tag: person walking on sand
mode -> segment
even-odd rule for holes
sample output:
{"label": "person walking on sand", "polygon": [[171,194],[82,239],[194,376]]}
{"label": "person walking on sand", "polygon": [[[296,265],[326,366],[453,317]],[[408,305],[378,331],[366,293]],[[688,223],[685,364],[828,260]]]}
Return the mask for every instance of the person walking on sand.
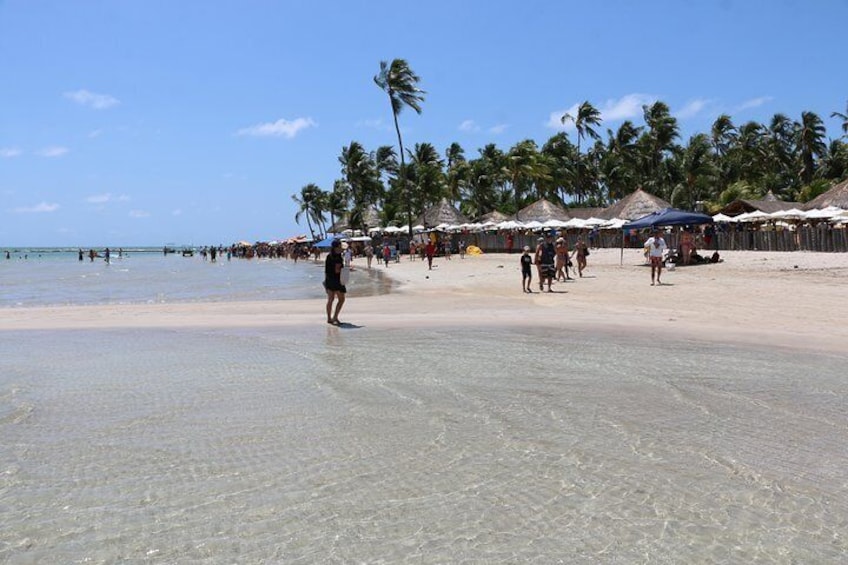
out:
{"label": "person walking on sand", "polygon": [[382,254],[384,262],[384,265],[387,269],[391,256],[391,250],[388,243],[385,243],[382,250]]}
{"label": "person walking on sand", "polygon": [[543,289],[543,283],[547,280],[548,292],[553,292],[551,287],[553,279],[555,275],[555,260],[556,252],[555,247],[552,241],[552,234],[548,233],[545,237],[545,241],[541,244],[537,250],[537,260],[541,262],[540,269],[540,290]]}
{"label": "person walking on sand", "polygon": [[339,314],[345,301],[346,287],[341,282],[341,274],[344,263],[341,253],[341,241],[337,240],[333,240],[331,244],[331,249],[325,260],[325,278],[323,284],[327,294],[326,312],[327,316],[327,324],[340,325]]}
{"label": "person walking on sand", "polygon": [[533,259],[530,255],[530,247],[525,245],[520,259],[520,263],[522,274],[522,282],[523,292],[528,293],[532,293],[531,287],[532,281],[532,269]]}
{"label": "person walking on sand", "polygon": [[660,230],[656,230],[653,236],[645,242],[645,248],[647,249],[651,264],[651,285],[654,286],[656,278],[656,284],[661,285],[661,274],[663,266],[663,256],[667,246],[666,241],[662,238]]}
{"label": "person walking on sand", "polygon": [[571,278],[568,274],[568,265],[569,257],[567,244],[562,236],[557,239],[555,247],[556,251],[556,280],[559,281],[571,280]]}
{"label": "person walking on sand", "polygon": [[545,241],[545,237],[539,237],[537,240],[537,245],[535,249],[534,258],[533,262],[536,266],[537,274],[538,275],[540,291],[544,291],[543,282],[542,264],[541,262],[542,252]]}
{"label": "person walking on sand", "polygon": [[577,266],[579,277],[583,277],[583,271],[586,267],[587,263],[586,258],[590,253],[588,247],[581,237],[576,240],[574,251],[577,261]]}
{"label": "person walking on sand", "polygon": [[370,271],[372,265],[373,255],[373,247],[369,241],[364,247],[364,251],[366,258],[367,263],[367,267]]}
{"label": "person walking on sand", "polygon": [[428,270],[432,270],[432,266],[433,260],[436,250],[435,245],[432,239],[430,239],[427,244],[425,248],[425,253],[427,258],[428,266]]}

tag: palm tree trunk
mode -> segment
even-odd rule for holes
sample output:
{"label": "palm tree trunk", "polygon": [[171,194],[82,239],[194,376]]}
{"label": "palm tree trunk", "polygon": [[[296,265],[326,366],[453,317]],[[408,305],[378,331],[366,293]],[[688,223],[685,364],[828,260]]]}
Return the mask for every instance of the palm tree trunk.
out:
{"label": "palm tree trunk", "polygon": [[393,112],[393,117],[399,144],[400,158],[401,163],[399,177],[401,183],[402,193],[405,197],[406,201],[408,225],[408,233],[410,241],[413,239],[412,214],[412,205],[406,181],[406,175],[404,153],[401,135],[397,116],[397,112]]}

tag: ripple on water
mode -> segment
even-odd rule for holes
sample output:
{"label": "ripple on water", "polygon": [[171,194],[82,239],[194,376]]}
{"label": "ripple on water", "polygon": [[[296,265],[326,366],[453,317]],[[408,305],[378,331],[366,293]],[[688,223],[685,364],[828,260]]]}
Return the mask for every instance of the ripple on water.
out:
{"label": "ripple on water", "polygon": [[657,560],[835,562],[846,550],[848,507],[844,486],[847,385],[840,374],[845,359],[691,343],[663,344],[606,335],[556,335],[524,330],[343,330],[322,326],[295,332],[277,330],[45,332],[3,334],[9,349],[0,360],[0,423],[4,505],[0,557],[3,562],[152,560],[164,562],[279,561],[363,562],[528,561],[556,557],[566,562],[633,562]]}

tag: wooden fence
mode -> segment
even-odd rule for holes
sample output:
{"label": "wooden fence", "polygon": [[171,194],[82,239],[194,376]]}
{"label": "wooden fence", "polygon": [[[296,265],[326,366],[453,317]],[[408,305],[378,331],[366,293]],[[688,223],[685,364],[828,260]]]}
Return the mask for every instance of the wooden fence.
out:
{"label": "wooden fence", "polygon": [[[794,230],[768,227],[754,224],[717,224],[716,232],[709,243],[700,235],[696,241],[697,248],[703,250],[796,251],[829,252],[848,252],[848,230],[844,227],[835,228],[832,224],[822,222],[816,225],[803,225]],[[507,248],[507,232],[482,232],[480,233],[452,234],[453,247],[462,239],[467,245],[475,245],[488,252],[505,252]],[[639,248],[649,236],[648,232],[625,233],[621,230],[601,230],[595,238],[594,247],[620,248],[624,238],[624,247]],[[535,250],[539,233],[514,233],[512,251],[518,253],[526,245]],[[570,230],[565,234],[571,249],[579,236],[589,244],[588,231]],[[664,235],[669,247],[676,248],[679,242],[679,232],[673,231]]]}

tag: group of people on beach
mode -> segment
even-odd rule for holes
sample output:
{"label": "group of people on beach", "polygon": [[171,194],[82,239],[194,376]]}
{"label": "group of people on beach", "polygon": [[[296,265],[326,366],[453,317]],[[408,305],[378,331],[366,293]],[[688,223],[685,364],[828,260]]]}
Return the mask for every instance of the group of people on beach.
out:
{"label": "group of people on beach", "polygon": [[583,278],[583,272],[587,265],[587,258],[590,253],[589,248],[580,236],[579,236],[571,253],[564,237],[557,237],[555,244],[553,240],[555,233],[547,232],[544,236],[538,238],[535,253],[531,258],[529,246],[524,246],[520,262],[522,274],[522,287],[524,293],[532,293],[532,265],[536,265],[540,291],[544,291],[547,282],[547,292],[553,292],[552,287],[553,281],[562,282],[574,279],[569,274],[569,267],[574,268],[572,257],[577,261],[576,269],[579,277]]}

